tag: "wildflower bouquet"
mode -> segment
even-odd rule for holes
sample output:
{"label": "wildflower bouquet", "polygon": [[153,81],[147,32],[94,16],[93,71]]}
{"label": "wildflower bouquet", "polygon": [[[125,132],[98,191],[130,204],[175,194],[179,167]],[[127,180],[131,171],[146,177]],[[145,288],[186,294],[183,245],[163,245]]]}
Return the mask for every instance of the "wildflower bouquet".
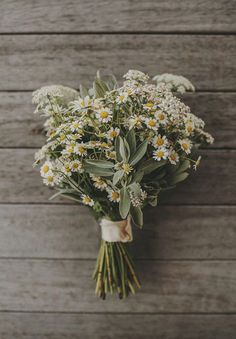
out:
{"label": "wildflower bouquet", "polygon": [[107,293],[118,292],[119,298],[126,297],[130,292],[135,294],[135,289],[141,287],[133,263],[125,244],[133,240],[131,223],[139,227],[143,227],[143,208],[148,205],[156,206],[161,192],[175,187],[176,184],[186,179],[192,166],[195,170],[200,158],[196,155],[199,146],[213,142],[212,136],[204,131],[204,122],[191,113],[189,108],[173,94],[173,90],[181,92],[195,89],[186,78],[166,74],[154,78],[156,82],[151,83],[147,75],[139,71],[130,70],[124,77],[124,82],[120,88],[113,76],[103,81],[98,73],[91,89],[80,86],[80,92],[64,86],[48,86],[33,92],[33,102],[37,105],[36,112],[44,114],[47,118],[45,125],[48,139],[46,144],[36,154],[36,164],[43,162],[41,166],[41,174],[46,185],[53,186],[58,191],[52,198],[62,196],[91,207],[95,216],[100,222],[102,236],[101,245],[94,273],[96,284],[96,293],[104,299]]}

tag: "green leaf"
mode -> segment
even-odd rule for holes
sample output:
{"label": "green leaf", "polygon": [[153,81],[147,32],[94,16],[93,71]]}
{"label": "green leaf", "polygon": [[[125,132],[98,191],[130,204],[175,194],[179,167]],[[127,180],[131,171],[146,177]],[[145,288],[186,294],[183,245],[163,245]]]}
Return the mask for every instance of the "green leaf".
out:
{"label": "green leaf", "polygon": [[127,163],[129,159],[130,152],[128,143],[127,142],[127,141],[120,137],[118,137],[119,141],[119,153],[121,156],[123,161]]}
{"label": "green leaf", "polygon": [[144,175],[144,171],[140,170],[141,171],[138,171],[133,175],[132,182],[136,182],[137,183],[141,182],[142,179]]}
{"label": "green leaf", "polygon": [[85,163],[84,168],[87,173],[93,174],[98,176],[105,177],[113,176],[114,172],[111,169],[107,168],[101,168],[96,166],[92,166],[88,164]]}
{"label": "green leaf", "polygon": [[80,94],[82,98],[83,98],[89,95],[88,92],[88,90],[82,85],[80,85]]}
{"label": "green leaf", "polygon": [[148,144],[147,140],[144,140],[139,146],[136,150],[134,154],[131,158],[130,161],[130,165],[133,166],[140,161],[145,154],[147,150],[147,146]]}
{"label": "green leaf", "polygon": [[142,211],[140,207],[131,206],[130,211],[131,216],[134,223],[136,225],[141,228],[143,225],[143,215]]}
{"label": "green leaf", "polygon": [[144,172],[145,176],[147,174],[153,173],[152,172],[166,164],[166,160],[163,160],[157,161],[151,158],[144,162],[139,166],[139,170],[145,171]]}
{"label": "green leaf", "polygon": [[168,180],[168,182],[170,185],[174,185],[185,180],[188,176],[190,174],[186,172],[182,172],[184,173],[175,174],[172,178]]}
{"label": "green leaf", "polygon": [[190,168],[190,161],[188,160],[184,160],[180,165],[178,168],[179,169],[175,172],[179,174],[180,173],[181,173]]}
{"label": "green leaf", "polygon": [[117,137],[115,140],[115,148],[117,161],[120,162],[122,161],[122,158],[120,152],[120,137]]}
{"label": "green leaf", "polygon": [[105,93],[109,90],[106,84],[100,79],[98,78],[97,77],[93,83],[93,87],[95,95],[96,98],[103,97],[104,97]]}
{"label": "green leaf", "polygon": [[136,138],[134,129],[132,129],[127,133],[126,138],[126,139],[129,145],[131,155],[133,155],[136,149]]}
{"label": "green leaf", "polygon": [[124,220],[126,218],[129,212],[131,203],[128,191],[126,187],[124,187],[120,190],[120,194],[119,211],[121,216]]}
{"label": "green leaf", "polygon": [[94,160],[90,159],[92,160],[86,160],[85,163],[90,165],[93,166],[99,167],[102,168],[113,168],[114,166],[114,165],[111,161],[103,160]]}
{"label": "green leaf", "polygon": [[124,174],[124,170],[120,170],[116,172],[115,173],[113,177],[113,185],[116,185],[123,176]]}

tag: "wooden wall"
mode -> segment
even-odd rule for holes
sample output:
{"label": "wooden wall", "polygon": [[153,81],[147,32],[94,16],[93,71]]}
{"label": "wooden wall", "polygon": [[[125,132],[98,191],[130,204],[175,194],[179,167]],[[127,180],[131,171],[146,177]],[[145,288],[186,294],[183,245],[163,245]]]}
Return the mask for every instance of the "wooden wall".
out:
{"label": "wooden wall", "polygon": [[[46,0],[1,0],[0,5],[0,290],[0,339],[9,339],[120,338],[133,339],[157,338],[168,339],[236,339],[236,140],[235,136],[236,118],[236,8],[234,0],[182,0],[148,0],[144,1],[126,0]],[[32,114],[31,91],[46,84],[57,83],[77,87],[92,80],[97,68],[113,72],[119,76],[130,68],[140,69],[153,75],[164,72],[182,74],[190,78],[197,86],[197,94],[186,96],[186,100],[197,114],[205,119],[209,130],[216,138],[215,144],[209,149],[202,151],[203,159],[201,170],[169,196],[163,196],[159,206],[146,214],[144,232],[136,231],[133,252],[143,285],[137,296],[121,302],[110,296],[104,303],[94,296],[94,286],[91,275],[99,243],[99,229],[87,209],[59,201],[47,202],[51,192],[42,185],[39,175],[32,167],[34,150],[43,144],[42,120]]]}

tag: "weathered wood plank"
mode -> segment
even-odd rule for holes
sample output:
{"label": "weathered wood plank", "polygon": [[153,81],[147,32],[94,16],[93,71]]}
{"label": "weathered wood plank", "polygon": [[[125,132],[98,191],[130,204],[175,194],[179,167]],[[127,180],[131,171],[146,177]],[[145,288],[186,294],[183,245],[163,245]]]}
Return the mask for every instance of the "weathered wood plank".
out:
{"label": "weathered wood plank", "polygon": [[[197,172],[192,174],[183,184],[179,184],[176,189],[162,194],[160,203],[171,204],[236,204],[236,179],[234,174],[236,165],[236,151],[232,150],[225,151],[215,150],[202,151],[203,159],[202,164]],[[37,170],[32,168],[32,164],[34,155],[34,150],[28,149],[0,149],[0,170],[1,174],[0,189],[0,203],[39,203],[48,202],[48,198],[52,195],[54,191],[49,189],[42,184],[41,178]],[[58,200],[53,201],[58,203]]]}
{"label": "weathered wood plank", "polygon": [[[26,92],[14,93],[4,93],[0,93],[0,133],[1,137],[0,142],[0,147],[40,147],[45,141],[42,130],[43,120],[32,114],[34,108],[31,102],[31,93]],[[184,101],[191,107],[193,112],[203,118],[206,123],[208,130],[214,135],[215,139],[214,147],[227,147],[231,148],[236,146],[235,129],[236,131],[236,116],[235,112],[236,102],[236,93],[197,93],[184,96]]]}
{"label": "weathered wood plank", "polygon": [[26,0],[2,0],[0,6],[0,32],[83,32],[96,31],[105,32],[126,31],[130,32],[135,31],[141,31],[145,32],[156,31],[209,31],[207,32],[222,31],[226,32],[236,30],[235,22],[234,18],[236,9],[233,1],[218,0],[213,5],[211,0],[202,1],[198,0],[175,2],[170,0],[164,1],[160,1],[150,0],[143,2],[125,0],[109,2],[108,0],[85,1],[79,0],[56,0],[50,1],[50,3],[45,0],[38,2],[30,2]]}
{"label": "weathered wood plank", "polygon": [[30,313],[0,313],[0,334],[2,339],[8,339],[12,338],[23,339],[40,339],[44,338],[51,339],[63,339],[67,338],[80,339],[105,339],[148,339],[197,339],[201,338],[214,339],[235,339],[236,333],[236,315],[230,315],[158,315],[150,314],[146,315],[112,314],[52,314]]}
{"label": "weathered wood plank", "polygon": [[198,89],[205,89],[228,90],[235,89],[236,57],[236,35],[218,35],[214,36],[196,35],[147,35],[143,34],[119,35],[68,35],[41,35],[0,36],[1,47],[0,56],[0,71],[1,77],[0,90],[20,90],[37,88],[50,83],[61,83],[77,88],[80,83],[90,84],[98,68],[102,71],[113,72],[119,77],[129,69],[136,68],[148,72],[152,75],[166,72],[185,75],[194,82]]}
{"label": "weathered wood plank", "polygon": [[94,294],[94,282],[91,277],[95,261],[78,260],[17,260],[1,259],[0,264],[1,277],[0,286],[0,310],[23,311],[104,312],[131,312],[135,313],[142,312],[195,312],[220,313],[236,311],[236,261],[194,261],[178,262],[140,261],[135,263],[142,283],[142,288],[135,297],[122,301],[118,301],[116,296],[111,296],[104,302],[97,299]]}
{"label": "weathered wood plank", "polygon": [[[149,209],[145,214],[145,224],[142,231],[134,227],[134,241],[131,248],[131,252],[135,258],[150,259],[236,259],[236,232],[235,227],[236,207],[202,206],[171,206],[167,207],[161,206],[154,209]],[[99,227],[87,208],[75,206],[35,205],[0,205],[0,257],[33,258],[76,258],[93,259],[97,256],[100,239],[100,231]]]}

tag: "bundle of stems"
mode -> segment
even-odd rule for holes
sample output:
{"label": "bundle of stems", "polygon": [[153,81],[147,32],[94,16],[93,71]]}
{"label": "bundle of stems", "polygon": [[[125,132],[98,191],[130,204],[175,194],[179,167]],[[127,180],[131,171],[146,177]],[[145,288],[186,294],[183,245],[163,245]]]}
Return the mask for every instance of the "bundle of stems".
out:
{"label": "bundle of stems", "polygon": [[120,299],[127,297],[130,293],[135,294],[135,289],[141,287],[137,276],[134,269],[134,265],[132,260],[128,252],[124,243],[120,242],[107,242],[102,240],[94,272],[93,277],[96,282],[96,286],[95,293],[104,300],[107,293],[115,293],[117,292]]}

